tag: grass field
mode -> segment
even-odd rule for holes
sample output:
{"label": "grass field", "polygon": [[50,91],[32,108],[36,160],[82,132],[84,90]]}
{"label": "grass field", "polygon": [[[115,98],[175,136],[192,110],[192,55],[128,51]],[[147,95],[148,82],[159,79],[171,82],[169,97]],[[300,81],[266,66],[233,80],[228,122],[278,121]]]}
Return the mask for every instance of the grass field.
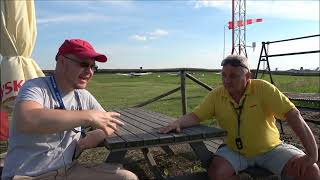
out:
{"label": "grass field", "polygon": [[[131,107],[175,88],[180,85],[180,78],[179,76],[166,73],[154,73],[152,74],[143,76],[135,77],[124,76],[112,74],[96,74],[90,83],[88,89],[106,109],[111,110],[116,108]],[[284,92],[318,93],[320,93],[320,76],[297,76],[277,75],[273,75],[274,82],[279,89]],[[145,108],[162,113],[166,114],[173,117],[178,117],[182,114],[181,99],[180,91],[179,91],[171,95],[163,98],[149,105],[145,106]],[[187,78],[186,92],[187,100],[187,111],[190,112],[198,104],[199,104],[208,92],[207,90]],[[209,72],[199,72],[192,75],[214,88],[221,85],[221,81],[220,74]],[[269,80],[268,76],[264,76],[264,79]]]}

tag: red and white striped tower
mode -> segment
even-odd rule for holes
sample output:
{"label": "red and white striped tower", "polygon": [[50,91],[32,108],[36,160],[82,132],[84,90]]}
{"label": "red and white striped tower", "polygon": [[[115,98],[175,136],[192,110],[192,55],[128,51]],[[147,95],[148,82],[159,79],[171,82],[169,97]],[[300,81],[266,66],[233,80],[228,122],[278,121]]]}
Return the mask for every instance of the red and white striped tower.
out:
{"label": "red and white striped tower", "polygon": [[[235,54],[242,55],[246,57],[247,57],[246,44],[246,1],[244,0],[232,0],[232,50],[231,54]],[[243,25],[239,25],[238,22],[243,22]]]}

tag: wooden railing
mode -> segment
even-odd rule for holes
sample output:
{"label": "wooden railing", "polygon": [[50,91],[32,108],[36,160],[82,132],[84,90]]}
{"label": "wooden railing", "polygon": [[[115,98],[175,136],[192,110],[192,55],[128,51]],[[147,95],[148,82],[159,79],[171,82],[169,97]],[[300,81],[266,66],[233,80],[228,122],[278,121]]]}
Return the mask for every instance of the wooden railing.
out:
{"label": "wooden railing", "polygon": [[[187,107],[186,86],[186,77],[208,90],[212,90],[212,87],[201,81],[190,74],[187,72],[219,72],[222,70],[216,69],[212,69],[190,68],[173,68],[171,69],[102,69],[97,72],[100,73],[106,73],[110,74],[119,73],[145,73],[149,72],[156,73],[174,72],[179,74],[180,76],[180,84],[181,85],[176,88],[162,94],[158,96],[145,101],[134,106],[132,107],[142,107],[149,104],[154,102],[162,98],[170,95],[180,90],[181,95],[182,113],[183,115],[187,113]],[[53,71],[48,70],[43,72],[47,75],[49,75],[53,73]]]}
{"label": "wooden railing", "polygon": [[[142,102],[132,107],[142,107],[149,104],[154,102],[160,99],[170,95],[180,90],[181,96],[182,113],[183,115],[187,113],[187,108],[186,85],[186,78],[188,78],[202,87],[209,91],[213,89],[212,87],[196,78],[189,73],[194,72],[215,72],[217,73],[221,71],[221,69],[213,69],[191,68],[170,68],[168,69],[100,69],[97,73],[113,74],[118,73],[146,73],[150,72],[155,73],[163,73],[168,72],[166,73],[174,72],[179,74],[180,76],[180,86],[177,87],[160,95]],[[298,99],[295,97],[299,97],[299,99],[298,100],[303,101],[314,103],[314,102],[319,103],[320,103],[320,94],[318,93],[312,93],[312,99],[308,98],[309,97],[311,93],[308,94],[308,97],[304,98],[303,94],[291,93],[286,93],[287,96],[292,100],[296,100]],[[51,74],[54,72],[51,70],[46,70],[43,72],[47,75]],[[320,111],[320,110],[316,108],[312,108],[316,111]],[[252,74],[256,74],[253,71]],[[320,75],[319,73],[317,74],[316,72],[316,75]]]}

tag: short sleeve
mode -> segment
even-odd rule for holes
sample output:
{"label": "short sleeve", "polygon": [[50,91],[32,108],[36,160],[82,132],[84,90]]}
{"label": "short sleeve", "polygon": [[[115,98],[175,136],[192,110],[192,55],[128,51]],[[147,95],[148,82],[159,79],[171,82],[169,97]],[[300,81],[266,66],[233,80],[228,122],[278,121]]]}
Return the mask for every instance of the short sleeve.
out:
{"label": "short sleeve", "polygon": [[261,87],[261,91],[264,93],[262,95],[263,99],[263,103],[267,110],[268,110],[277,118],[283,120],[285,119],[285,114],[293,108],[296,106],[279,90],[279,89],[272,84],[266,81],[262,81]]}
{"label": "short sleeve", "polygon": [[214,109],[214,98],[215,90],[212,90],[203,100],[193,111],[193,112],[200,120],[201,121],[207,120],[211,118],[215,115]]}
{"label": "short sleeve", "polygon": [[19,91],[18,95],[16,98],[15,103],[18,103],[22,101],[34,101],[42,105],[44,104],[44,98],[43,94],[42,87],[39,86],[37,82],[36,84],[33,80],[30,80],[25,82]]}

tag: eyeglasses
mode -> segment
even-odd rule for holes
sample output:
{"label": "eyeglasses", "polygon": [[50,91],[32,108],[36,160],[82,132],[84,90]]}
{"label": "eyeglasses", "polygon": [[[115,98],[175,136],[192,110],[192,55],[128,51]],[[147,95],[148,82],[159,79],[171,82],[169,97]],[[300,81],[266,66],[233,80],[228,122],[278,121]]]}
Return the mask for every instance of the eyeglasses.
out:
{"label": "eyeglasses", "polygon": [[66,56],[62,55],[63,57],[71,61],[76,63],[82,68],[88,68],[88,67],[94,72],[96,72],[98,68],[98,66],[94,64],[92,65],[89,64],[85,62],[79,62],[79,61]]}
{"label": "eyeglasses", "polygon": [[221,62],[221,66],[224,66],[229,64],[230,65],[236,67],[240,66],[245,68],[248,69],[248,68],[244,63],[237,59],[225,59]]}

